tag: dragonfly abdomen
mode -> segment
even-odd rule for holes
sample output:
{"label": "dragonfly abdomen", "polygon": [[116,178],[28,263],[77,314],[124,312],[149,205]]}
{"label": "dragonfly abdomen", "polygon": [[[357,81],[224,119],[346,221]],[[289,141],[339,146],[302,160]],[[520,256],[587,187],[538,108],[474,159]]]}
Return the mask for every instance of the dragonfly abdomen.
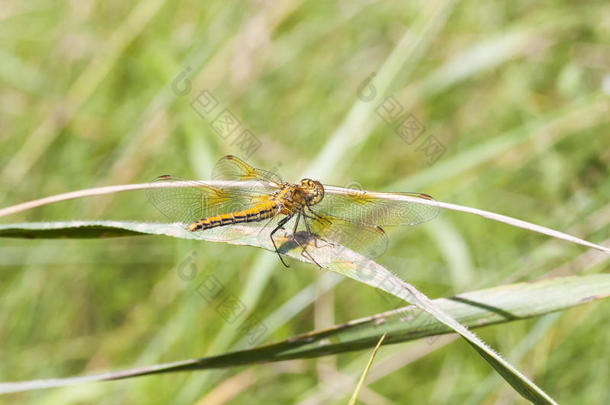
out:
{"label": "dragonfly abdomen", "polygon": [[221,226],[243,223],[260,221],[275,216],[277,213],[278,204],[274,201],[267,201],[248,209],[231,213],[213,216],[202,219],[193,223],[188,226],[188,231],[197,231],[209,229]]}

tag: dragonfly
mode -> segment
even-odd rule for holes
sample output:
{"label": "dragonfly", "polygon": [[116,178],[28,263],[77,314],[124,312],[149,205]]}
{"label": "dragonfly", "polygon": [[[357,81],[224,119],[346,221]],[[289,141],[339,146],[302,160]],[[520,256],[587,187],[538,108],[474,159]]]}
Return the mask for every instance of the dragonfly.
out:
{"label": "dragonfly", "polygon": [[[282,246],[278,247],[275,235],[293,219],[292,230],[289,239],[293,246],[300,247],[302,256],[322,268],[309,250],[313,242],[314,249],[325,243],[349,249],[367,258],[374,258],[384,253],[389,244],[383,226],[416,225],[430,220],[438,215],[439,208],[434,204],[435,200],[427,194],[406,192],[390,193],[400,198],[388,198],[377,193],[370,193],[362,190],[341,188],[325,185],[316,180],[305,178],[297,183],[284,182],[276,173],[255,168],[236,156],[228,155],[221,158],[213,169],[212,182],[188,180],[170,175],[163,175],[156,178],[153,183],[178,182],[180,187],[154,187],[147,190],[148,198],[154,207],[172,221],[184,224],[189,232],[205,232],[218,227],[242,225],[254,226],[260,234],[267,234],[283,266],[289,267],[282,255]],[[418,203],[411,200],[422,201],[426,203]]]}

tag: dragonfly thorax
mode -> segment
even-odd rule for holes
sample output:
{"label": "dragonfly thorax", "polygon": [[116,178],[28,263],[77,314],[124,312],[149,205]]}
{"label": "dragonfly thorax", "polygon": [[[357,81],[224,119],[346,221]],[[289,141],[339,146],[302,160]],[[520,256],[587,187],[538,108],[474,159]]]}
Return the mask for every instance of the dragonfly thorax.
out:
{"label": "dragonfly thorax", "polygon": [[316,204],[320,202],[324,197],[324,188],[322,184],[318,181],[306,178],[301,180],[299,188],[300,188],[304,201],[307,206],[311,206]]}

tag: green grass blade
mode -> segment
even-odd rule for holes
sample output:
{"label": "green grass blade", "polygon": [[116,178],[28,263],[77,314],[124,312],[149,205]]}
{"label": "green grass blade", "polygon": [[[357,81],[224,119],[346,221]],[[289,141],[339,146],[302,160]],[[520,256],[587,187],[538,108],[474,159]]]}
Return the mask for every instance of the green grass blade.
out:
{"label": "green grass blade", "polygon": [[361,282],[382,290],[418,307],[432,315],[439,321],[458,333],[523,397],[537,404],[551,404],[555,403],[549,396],[487,345],[473,333],[437,306],[427,297],[413,286],[405,282],[383,267],[371,261],[365,265],[348,262],[339,264],[331,267],[332,270]]}
{"label": "green grass blade", "polygon": [[113,237],[130,236],[154,233],[152,228],[147,228],[137,231],[137,223],[120,222],[110,221],[66,221],[64,222],[42,222],[20,223],[0,225],[0,237],[13,238],[40,239],[69,238],[98,238]]}
{"label": "green grass blade", "polygon": [[386,336],[386,333],[384,333],[379,340],[373,351],[367,364],[351,397],[347,405],[355,405],[360,391],[368,374],[373,362],[376,355],[382,343]]}
{"label": "green grass blade", "polygon": [[[393,344],[427,337],[431,339],[441,334],[451,333],[452,329],[415,305],[394,310],[340,324],[324,330],[315,331],[292,337],[284,341],[210,357],[187,360],[101,374],[77,377],[7,383],[0,383],[0,393],[5,393],[70,385],[85,382],[109,380],[169,372],[210,369],[302,358],[311,358],[371,348],[377,343],[381,334],[387,333],[386,343]],[[433,300],[434,306],[465,326],[475,328],[534,317],[610,297],[610,273],[543,280],[531,283],[519,283],[480,290],[461,294],[455,297],[437,299]]]}

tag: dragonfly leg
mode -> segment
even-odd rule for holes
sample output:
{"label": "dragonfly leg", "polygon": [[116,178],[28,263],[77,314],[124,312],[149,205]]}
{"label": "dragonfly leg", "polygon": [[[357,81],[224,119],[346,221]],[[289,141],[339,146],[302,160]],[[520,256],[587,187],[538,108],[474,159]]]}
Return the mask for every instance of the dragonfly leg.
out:
{"label": "dragonfly leg", "polygon": [[[308,235],[313,238],[314,238],[314,245],[317,249],[318,248],[317,243],[317,239],[318,239],[312,232],[309,226],[307,219],[312,218],[303,212],[299,214],[301,215],[302,214]],[[295,240],[300,247],[301,245],[302,250],[301,255],[309,259],[314,263],[321,269],[323,268],[313,257],[299,241],[295,239]]]}
{"label": "dragonfly leg", "polygon": [[278,205],[278,209],[276,211],[273,216],[270,217],[268,221],[266,221],[265,225],[261,227],[258,233],[261,234],[268,231],[268,225],[271,224],[277,215],[279,215],[281,211],[281,205]]}
{"label": "dragonfly leg", "polygon": [[325,223],[329,224],[332,222],[326,218],[325,218],[318,214],[309,206],[307,206],[307,207],[312,215],[319,221],[323,223],[325,222]]}
{"label": "dragonfly leg", "polygon": [[[333,223],[332,222],[326,218],[323,217],[318,214],[314,211],[309,206],[307,207],[313,216],[308,215],[304,213],[303,216],[304,214],[305,219],[310,219],[315,220],[323,224],[325,223],[329,225]],[[332,244],[328,241],[320,237],[315,237],[314,242],[314,247],[319,248],[318,244],[318,240],[320,240],[326,243],[326,245]],[[306,221],[306,226],[309,233],[313,235],[309,229],[308,224]]]}
{"label": "dragonfly leg", "polygon": [[279,229],[282,229],[283,225],[291,219],[292,215],[289,215],[284,218],[280,221],[276,227],[270,234],[270,238],[274,247],[275,251],[278,255],[283,265],[287,268],[289,268],[289,266],[283,259],[278,249],[274,239],[273,236]]}
{"label": "dragonfly leg", "polygon": [[307,221],[307,215],[303,212],[299,212],[293,230],[293,239],[301,249],[301,255],[315,264],[321,269],[323,268],[307,250],[305,246],[299,241],[296,235],[298,224],[301,216],[303,216],[307,231],[309,236],[313,236],[309,228]]}
{"label": "dragonfly leg", "polygon": [[[321,247],[319,246],[318,245],[318,240],[322,240],[328,243],[327,241],[322,238],[319,237],[310,231],[307,222],[305,222],[307,230],[310,235],[310,236],[314,238],[314,246],[317,248]],[[317,220],[316,218],[308,215],[307,214],[303,214],[304,220],[306,221],[308,219]]]}
{"label": "dragonfly leg", "polygon": [[296,243],[302,248],[301,255],[307,259],[311,261],[321,269],[323,268],[315,259],[306,249],[299,241],[295,240]]}
{"label": "dragonfly leg", "polygon": [[296,235],[298,226],[301,216],[301,215],[305,215],[300,212],[299,212],[295,221],[295,224],[293,228],[293,239],[296,239]]}

